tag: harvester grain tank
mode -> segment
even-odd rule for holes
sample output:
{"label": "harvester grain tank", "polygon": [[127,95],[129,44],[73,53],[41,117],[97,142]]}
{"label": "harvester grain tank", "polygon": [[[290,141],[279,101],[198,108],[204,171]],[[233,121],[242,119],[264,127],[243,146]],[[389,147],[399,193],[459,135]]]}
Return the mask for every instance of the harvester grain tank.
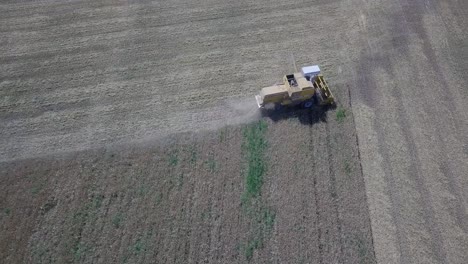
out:
{"label": "harvester grain tank", "polygon": [[259,108],[264,108],[270,106],[274,106],[276,109],[285,106],[293,106],[300,105],[305,108],[309,108],[315,105],[322,106],[335,104],[334,97],[319,69],[318,65],[303,67],[300,72],[285,75],[283,78],[281,83],[261,89],[260,94],[255,96]]}

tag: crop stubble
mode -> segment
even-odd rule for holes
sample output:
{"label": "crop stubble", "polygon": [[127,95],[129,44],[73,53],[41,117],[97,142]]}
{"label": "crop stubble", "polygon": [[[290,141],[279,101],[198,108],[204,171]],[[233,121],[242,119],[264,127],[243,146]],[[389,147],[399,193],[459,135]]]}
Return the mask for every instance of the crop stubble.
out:
{"label": "crop stubble", "polygon": [[[383,2],[376,1],[365,4],[360,12],[360,26],[362,30],[362,42],[366,49],[359,59],[353,93],[353,110],[355,114],[372,222],[376,254],[378,260],[383,263],[412,263],[416,262],[433,263],[462,263],[466,261],[468,244],[467,221],[467,198],[465,190],[467,186],[468,156],[464,149],[468,144],[466,135],[468,130],[466,61],[467,49],[462,47],[466,42],[466,19],[462,18],[468,7],[466,2],[448,1],[407,1]],[[385,5],[385,10],[376,8]]]}
{"label": "crop stubble", "polygon": [[187,3],[176,1],[127,3],[107,1],[97,3],[73,1],[69,3],[51,2],[47,4],[22,3],[2,4],[1,43],[1,90],[2,143],[1,160],[9,160],[53,153],[79,150],[164,136],[176,132],[215,128],[228,124],[242,123],[257,119],[253,95],[261,86],[273,83],[283,74],[292,70],[291,52],[295,53],[298,65],[320,61],[323,67],[331,67],[336,58],[333,54],[337,48],[336,37],[328,37],[328,29],[322,29],[317,22],[330,28],[339,28],[345,26],[339,2],[324,4],[320,1],[312,5],[305,3],[219,2]]}
{"label": "crop stubble", "polygon": [[[246,162],[242,154],[242,128],[231,127],[224,130],[221,143],[216,131],[188,143],[175,136],[167,143],[167,134],[216,128],[258,120],[259,116],[252,96],[259,88],[276,82],[281,75],[293,70],[291,54],[295,55],[297,65],[319,63],[344,106],[348,106],[344,70],[348,68],[344,45],[357,26],[350,22],[349,3],[341,1],[285,2],[235,2],[213,1],[194,2],[168,1],[161,2],[69,1],[70,2],[6,3],[1,5],[1,108],[2,180],[2,206],[1,258],[11,262],[168,262],[246,262],[249,245],[255,245],[251,261],[281,263],[291,260],[299,262],[374,262],[370,229],[352,122],[349,118],[342,125],[335,122],[331,111],[328,125],[301,111],[278,121],[269,121],[267,134],[268,150],[265,154],[268,167],[260,197],[256,199],[253,215],[241,203]],[[258,237],[257,213],[259,208],[271,210],[274,220],[272,229]],[[342,29],[345,34],[329,34]],[[152,139],[161,137],[161,141],[154,143]]]}
{"label": "crop stubble", "polygon": [[[467,171],[466,112],[466,21],[466,3],[462,1],[379,1],[365,2],[357,1],[312,1],[308,2],[256,1],[150,2],[83,1],[3,2],[0,6],[0,85],[1,151],[3,188],[2,207],[2,255],[13,261],[52,257],[56,260],[119,261],[172,261],[188,248],[181,260],[232,260],[240,258],[232,241],[245,243],[250,219],[243,219],[235,200],[241,194],[242,178],[238,171],[242,167],[238,152],[228,155],[219,172],[222,180],[213,182],[211,154],[216,161],[218,144],[202,147],[203,165],[184,167],[174,161],[169,147],[156,147],[156,162],[149,150],[117,150],[116,162],[98,148],[134,141],[145,141],[177,132],[216,128],[258,119],[252,95],[260,86],[272,84],[283,74],[293,69],[288,65],[292,51],[299,65],[319,62],[342,105],[347,106],[345,90],[351,89],[369,202],[377,259],[383,262],[413,262],[417,260],[458,263],[466,257],[466,180],[463,173]],[[353,123],[347,119],[344,129],[332,122],[326,125],[299,114],[300,118],[272,123],[269,130],[271,165],[282,173],[267,175],[261,200],[276,210],[276,223],[266,247],[255,252],[257,260],[338,260],[374,260],[366,215],[364,191],[353,141]],[[194,178],[182,177],[182,188],[167,178],[173,172],[193,172]],[[241,133],[235,128],[230,148],[240,150]],[[64,160],[38,157],[58,152],[71,152]],[[290,227],[302,213],[304,226]],[[295,157],[280,155],[285,150],[301,153]],[[291,142],[284,138],[285,133],[298,136]],[[297,173],[287,169],[296,167],[297,162],[303,162]],[[222,216],[213,220],[209,207]],[[211,220],[196,219],[197,212]],[[233,189],[225,189],[224,182],[230,182]],[[96,151],[72,152],[96,147]],[[44,235],[51,240],[42,245]],[[172,204],[161,202],[171,197]],[[122,212],[132,215],[128,221]],[[107,246],[116,249],[101,252]],[[305,142],[298,140],[308,133]],[[152,247],[165,250],[151,252]],[[344,178],[350,172],[356,177]],[[290,237],[302,237],[298,242]]]}

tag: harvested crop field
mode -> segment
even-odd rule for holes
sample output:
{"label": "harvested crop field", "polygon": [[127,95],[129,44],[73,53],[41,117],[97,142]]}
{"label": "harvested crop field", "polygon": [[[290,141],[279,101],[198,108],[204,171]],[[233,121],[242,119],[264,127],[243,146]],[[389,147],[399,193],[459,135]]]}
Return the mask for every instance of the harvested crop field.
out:
{"label": "harvested crop field", "polygon": [[[467,183],[468,160],[467,19],[468,2],[452,0],[379,1],[341,0],[272,1],[180,0],[158,1],[3,1],[0,5],[0,197],[0,261],[9,263],[340,263],[462,263],[468,258]],[[253,97],[261,87],[271,85],[293,70],[292,54],[298,66],[319,64],[338,100],[338,108],[323,113],[294,110],[263,117],[257,109]]]}
{"label": "harvested crop field", "polygon": [[357,63],[352,95],[353,112],[356,118],[356,125],[371,217],[376,256],[380,262],[391,263],[466,263],[468,256],[468,96],[468,40],[467,27],[468,1],[410,1],[372,1],[363,5],[360,17],[364,50]]}

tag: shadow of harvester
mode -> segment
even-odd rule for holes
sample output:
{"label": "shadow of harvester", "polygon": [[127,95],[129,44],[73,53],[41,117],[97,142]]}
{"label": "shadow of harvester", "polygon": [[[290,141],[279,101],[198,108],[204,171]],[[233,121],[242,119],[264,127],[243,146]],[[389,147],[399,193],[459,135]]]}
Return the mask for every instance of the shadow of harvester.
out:
{"label": "shadow of harvester", "polygon": [[301,124],[308,125],[312,125],[316,123],[323,122],[327,122],[327,112],[330,110],[336,109],[336,105],[330,105],[326,106],[318,106],[311,108],[305,109],[298,106],[289,107],[285,107],[281,109],[277,110],[267,109],[260,109],[262,117],[270,118],[273,122],[276,122],[287,119],[298,119]]}

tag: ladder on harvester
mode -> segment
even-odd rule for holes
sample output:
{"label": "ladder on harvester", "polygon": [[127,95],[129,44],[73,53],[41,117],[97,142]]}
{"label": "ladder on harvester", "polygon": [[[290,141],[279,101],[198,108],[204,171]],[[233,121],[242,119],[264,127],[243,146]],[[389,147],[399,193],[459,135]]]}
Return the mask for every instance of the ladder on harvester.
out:
{"label": "ladder on harvester", "polygon": [[317,92],[319,101],[320,101],[320,105],[332,105],[335,103],[333,94],[332,93],[322,75],[318,75],[315,79],[313,85]]}

